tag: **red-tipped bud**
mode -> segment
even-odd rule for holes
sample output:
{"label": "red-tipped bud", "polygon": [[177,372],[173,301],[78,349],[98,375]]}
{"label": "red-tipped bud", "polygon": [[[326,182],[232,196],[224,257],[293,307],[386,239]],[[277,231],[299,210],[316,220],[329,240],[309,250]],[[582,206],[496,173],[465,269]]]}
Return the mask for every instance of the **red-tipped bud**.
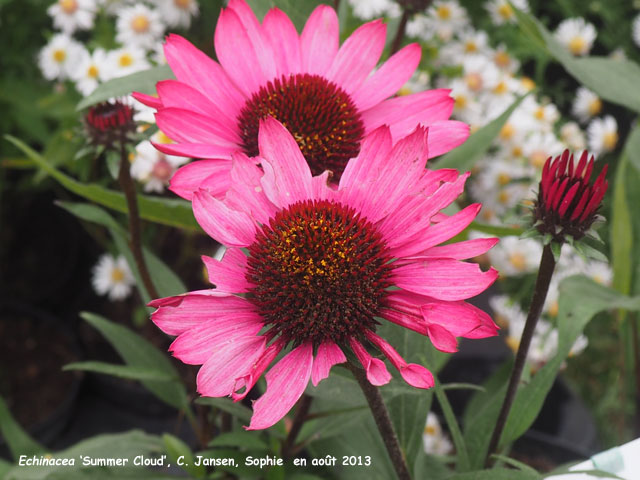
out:
{"label": "red-tipped bud", "polygon": [[534,210],[537,229],[541,234],[550,234],[555,241],[563,242],[566,236],[571,236],[577,240],[584,236],[595,220],[604,195],[609,184],[605,179],[607,168],[606,164],[593,184],[589,183],[595,159],[585,150],[575,166],[573,155],[566,149],[562,154],[553,159],[549,157],[544,166],[537,199]]}
{"label": "red-tipped bud", "polygon": [[119,100],[112,102],[105,102],[90,107],[85,117],[85,124],[92,144],[98,146],[103,146],[108,149],[112,149],[119,148],[122,143],[127,142],[131,133],[135,132],[136,126],[133,119],[134,111],[131,106]]}

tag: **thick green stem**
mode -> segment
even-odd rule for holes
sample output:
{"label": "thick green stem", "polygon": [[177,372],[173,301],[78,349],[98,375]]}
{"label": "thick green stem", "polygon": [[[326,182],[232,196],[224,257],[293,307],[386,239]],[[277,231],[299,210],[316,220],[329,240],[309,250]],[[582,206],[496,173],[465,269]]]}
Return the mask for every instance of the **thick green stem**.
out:
{"label": "thick green stem", "polygon": [[513,403],[526,361],[527,356],[536,325],[541,314],[555,267],[555,261],[550,244],[544,247],[534,291],[531,303],[519,346],[505,397],[492,435],[485,461],[487,468],[491,465],[490,457],[497,449]]}
{"label": "thick green stem", "polygon": [[369,382],[364,371],[360,368],[348,362],[346,366],[350,369],[362,390],[372,412],[375,421],[396,472],[400,480],[411,480],[408,468],[387,410],[382,397],[378,389]]}

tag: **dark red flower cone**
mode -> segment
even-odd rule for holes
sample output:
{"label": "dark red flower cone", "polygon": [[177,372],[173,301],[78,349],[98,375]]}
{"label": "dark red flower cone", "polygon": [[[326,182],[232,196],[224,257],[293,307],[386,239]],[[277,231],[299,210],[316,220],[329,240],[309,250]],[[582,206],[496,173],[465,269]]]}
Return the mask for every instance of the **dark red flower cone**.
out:
{"label": "dark red flower cone", "polygon": [[133,119],[134,109],[129,105],[119,100],[111,102],[103,102],[90,107],[85,117],[85,123],[91,143],[96,146],[102,146],[107,149],[118,149],[122,143],[128,142],[130,135],[136,131],[136,125]]}

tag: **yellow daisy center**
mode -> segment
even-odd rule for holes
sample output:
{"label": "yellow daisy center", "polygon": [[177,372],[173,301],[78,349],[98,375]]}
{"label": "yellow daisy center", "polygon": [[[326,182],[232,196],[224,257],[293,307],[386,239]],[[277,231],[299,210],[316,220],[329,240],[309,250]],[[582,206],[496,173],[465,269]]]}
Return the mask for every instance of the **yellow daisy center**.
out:
{"label": "yellow daisy center", "polygon": [[617,132],[609,132],[604,135],[603,141],[604,147],[608,150],[613,150],[615,147],[618,141],[618,136]]}
{"label": "yellow daisy center", "polygon": [[191,0],[174,0],[174,5],[179,8],[182,9],[187,9],[189,8],[191,4]]}
{"label": "yellow daisy center", "polygon": [[506,204],[509,202],[510,196],[508,192],[504,190],[503,190],[499,193],[498,197],[498,201],[502,204]]}
{"label": "yellow daisy center", "polygon": [[467,97],[464,95],[460,94],[455,96],[455,107],[459,109],[463,109],[467,106],[468,102]]}
{"label": "yellow daisy center", "polygon": [[158,131],[157,138],[157,143],[165,144],[169,144],[174,142],[164,133],[165,132],[160,131]]}
{"label": "yellow daisy center", "polygon": [[596,98],[589,102],[588,109],[588,111],[591,116],[595,116],[596,115],[601,111],[602,107],[602,101],[598,98]]}
{"label": "yellow daisy center", "polygon": [[72,14],[78,9],[78,5],[76,0],[59,0],[58,4],[59,4],[60,8],[67,14],[71,15]]}
{"label": "yellow daisy center", "polygon": [[535,88],[535,82],[531,79],[527,77],[522,77],[521,80],[521,84],[525,90],[525,91],[529,91]]}
{"label": "yellow daisy center", "polygon": [[508,123],[506,123],[501,129],[499,135],[501,139],[506,140],[507,140],[513,137],[515,133],[515,129],[512,124]]}
{"label": "yellow daisy center", "polygon": [[509,56],[506,52],[502,51],[495,53],[494,60],[494,62],[500,67],[504,68],[508,66],[510,66],[509,65],[511,61]]}
{"label": "yellow daisy center", "polygon": [[125,277],[125,275],[124,271],[120,268],[114,268],[111,273],[111,280],[115,283],[119,283],[123,281]]}
{"label": "yellow daisy center", "polygon": [[550,316],[555,318],[558,315],[559,307],[557,300],[551,303],[551,304],[548,312]]}
{"label": "yellow daisy center", "polygon": [[499,15],[504,19],[507,20],[511,19],[513,16],[513,10],[509,4],[505,3],[501,5],[500,5],[497,10]]}
{"label": "yellow daisy center", "polygon": [[99,74],[99,70],[98,69],[95,65],[91,65],[88,69],[87,71],[87,75],[91,78],[97,78]]}
{"label": "yellow daisy center", "polygon": [[513,352],[517,352],[520,342],[519,340],[511,336],[508,336],[505,340],[507,345]]}
{"label": "yellow daisy center", "polygon": [[536,119],[541,121],[545,119],[545,111],[544,107],[540,106],[541,107],[538,107],[534,113],[534,116]]}
{"label": "yellow daisy center", "polygon": [[449,6],[445,5],[440,5],[437,9],[436,13],[439,18],[443,20],[448,20],[451,16],[451,10]]}
{"label": "yellow daisy center", "polygon": [[512,148],[512,152],[511,152],[513,157],[518,157],[522,156],[523,152],[521,147],[519,146],[515,146]]}
{"label": "yellow daisy center", "polygon": [[424,430],[424,434],[435,436],[436,434],[436,428],[432,425],[427,425]]}
{"label": "yellow daisy center", "polygon": [[65,50],[61,49],[58,49],[54,50],[52,55],[55,62],[59,63],[63,63],[65,60],[67,55]]}
{"label": "yellow daisy center", "polygon": [[119,65],[122,67],[127,67],[132,65],[134,61],[132,56],[128,53],[125,53],[119,57]]}
{"label": "yellow daisy center", "polygon": [[465,80],[469,89],[476,91],[480,90],[482,87],[482,77],[477,73],[471,73],[466,75]]}
{"label": "yellow daisy center", "polygon": [[530,160],[531,164],[537,168],[542,168],[548,156],[545,151],[534,151],[530,156]]}
{"label": "yellow daisy center", "polygon": [[575,55],[580,55],[585,51],[586,47],[586,42],[583,38],[579,36],[575,36],[568,42],[568,47],[571,53]]}
{"label": "yellow daisy center", "polygon": [[508,92],[508,88],[506,82],[502,81],[500,81],[493,90],[494,93],[499,95],[504,94]]}
{"label": "yellow daisy center", "polygon": [[516,270],[520,271],[524,271],[526,268],[526,257],[521,253],[519,252],[515,252],[510,255],[508,259],[511,264]]}
{"label": "yellow daisy center", "polygon": [[465,52],[468,53],[472,53],[477,51],[478,49],[478,47],[475,41],[471,40],[469,40],[465,42]]}
{"label": "yellow daisy center", "polygon": [[145,33],[149,30],[150,24],[149,19],[144,15],[136,15],[131,21],[131,27],[136,33],[140,34]]}
{"label": "yellow daisy center", "polygon": [[504,172],[501,172],[498,176],[498,178],[497,179],[499,184],[503,186],[507,184],[511,181],[511,176]]}

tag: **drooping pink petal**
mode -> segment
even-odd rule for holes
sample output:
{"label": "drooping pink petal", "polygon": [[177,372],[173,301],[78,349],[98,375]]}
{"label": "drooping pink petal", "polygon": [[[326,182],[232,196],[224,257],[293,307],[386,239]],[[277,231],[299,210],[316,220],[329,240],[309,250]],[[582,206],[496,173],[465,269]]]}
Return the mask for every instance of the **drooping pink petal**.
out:
{"label": "drooping pink petal", "polygon": [[299,346],[284,357],[266,374],[267,386],[266,392],[253,404],[253,414],[248,430],[264,429],[270,427],[282,419],[298,400],[304,391],[311,376],[313,360],[313,345],[308,342]]}
{"label": "drooping pink petal", "polygon": [[245,277],[245,273],[247,262],[247,258],[243,252],[237,248],[228,248],[220,261],[210,257],[202,255],[202,258],[207,270],[209,281],[219,289],[223,291],[235,293],[246,293],[250,286]]}
{"label": "drooping pink petal", "polygon": [[429,159],[446,153],[465,142],[469,135],[469,125],[459,121],[451,120],[433,122],[429,127]]}
{"label": "drooping pink petal", "polygon": [[182,37],[171,33],[167,38],[164,47],[165,56],[170,67],[178,80],[195,88],[204,94],[230,118],[235,118],[245,104],[246,98],[238,89],[222,67]]}
{"label": "drooping pink petal", "polygon": [[339,47],[339,25],[337,16],[335,12],[331,7],[324,5],[318,5],[314,10],[307,21],[300,38],[301,50],[302,71],[312,74],[318,74],[322,75],[326,73],[333,62]]}
{"label": "drooping pink petal", "polygon": [[420,306],[421,310],[424,319],[428,326],[437,325],[447,329],[454,337],[483,338],[497,334],[497,327],[488,315],[478,308],[465,302],[444,302],[434,300]]}
{"label": "drooping pink petal", "polygon": [[428,335],[435,348],[443,352],[452,353],[457,351],[457,339],[449,330],[437,324],[432,324],[428,326]]}
{"label": "drooping pink petal", "polygon": [[206,233],[221,243],[228,246],[243,247],[249,246],[254,240],[256,231],[256,227],[255,223],[249,215],[244,212],[236,211],[231,209],[223,202],[215,198],[207,191],[201,189],[193,194],[193,210],[195,218]]}
{"label": "drooping pink petal", "polygon": [[477,264],[448,259],[433,259],[412,264],[401,265],[394,269],[392,274],[395,285],[408,291],[432,297],[440,300],[453,301],[467,299],[479,294],[491,285],[498,278],[498,271],[492,268],[486,272],[482,272]]}
{"label": "drooping pink petal", "polygon": [[160,98],[148,95],[138,92],[134,92],[130,95],[135,99],[145,105],[152,108],[157,109],[162,108],[163,104]]}
{"label": "drooping pink petal", "polygon": [[229,313],[236,314],[253,311],[253,305],[243,298],[225,293],[210,290],[205,292],[193,292],[189,294],[155,300],[148,305],[159,308],[151,316],[152,321],[163,331],[169,335],[178,335],[204,322]]}
{"label": "drooping pink petal", "polygon": [[414,43],[404,47],[389,58],[381,67],[365,80],[361,88],[352,93],[352,97],[354,102],[360,111],[366,110],[374,106],[395,94],[411,77],[418,65],[421,57],[421,48],[418,44]]}
{"label": "drooping pink petal", "polygon": [[275,59],[278,76],[294,74],[301,72],[301,61],[300,40],[298,34],[294,25],[286,14],[277,8],[272,8],[265,16],[263,23],[263,32],[271,44]]}
{"label": "drooping pink petal", "polygon": [[219,350],[239,338],[250,337],[255,335],[265,326],[259,314],[255,312],[241,312],[243,313],[222,315],[191,328],[178,336],[169,348],[176,358],[187,364],[199,365],[204,363]]}
{"label": "drooping pink petal", "polygon": [[217,159],[213,160],[202,160],[184,165],[175,172],[170,181],[170,185],[169,189],[184,199],[191,200],[194,192],[202,188],[215,197],[221,198],[231,185],[230,173],[231,167],[231,161],[224,159]]}
{"label": "drooping pink petal", "polygon": [[350,94],[356,92],[375,67],[384,49],[386,34],[386,27],[381,20],[374,20],[359,27],[347,38],[337,53],[331,66],[326,74],[326,78],[341,86],[343,90]]}
{"label": "drooping pink petal", "polygon": [[430,226],[425,232],[418,232],[408,239],[405,244],[390,248],[391,254],[396,257],[405,257],[418,256],[423,252],[443,242],[452,238],[466,228],[473,220],[477,216],[482,204],[472,204],[462,210],[451,216],[443,219],[439,222]]}
{"label": "drooping pink petal", "polygon": [[245,374],[265,350],[266,339],[262,336],[249,336],[234,339],[213,353],[200,369],[197,376],[197,388],[199,393],[204,396],[217,397],[232,395],[235,383],[235,379]]}
{"label": "drooping pink petal", "polygon": [[260,156],[265,160],[262,164],[265,173],[262,179],[262,185],[268,198],[277,206],[283,208],[299,201],[312,198],[312,175],[308,165],[302,154],[298,145],[286,128],[271,116],[260,122],[259,141]]}
{"label": "drooping pink petal", "polygon": [[169,144],[157,143],[152,142],[154,147],[165,154],[172,155],[195,158],[212,159],[218,158],[225,159],[225,157],[229,157],[234,150],[237,149],[237,146],[231,146],[202,144],[184,143],[177,144],[173,143]]}
{"label": "drooping pink petal", "polygon": [[236,144],[229,136],[227,127],[222,125],[219,121],[207,116],[202,115],[186,109],[172,107],[170,108],[164,108],[155,114],[156,121],[159,129],[163,131],[168,137],[175,141],[198,144],[212,144],[230,148],[234,148]]}
{"label": "drooping pink petal", "polygon": [[314,386],[317,386],[320,381],[328,377],[331,367],[336,364],[346,362],[347,360],[345,355],[339,347],[334,343],[330,341],[326,341],[319,345],[316,356],[313,363],[312,374],[312,382]]}
{"label": "drooping pink petal", "polygon": [[366,331],[365,335],[390,361],[401,374],[404,380],[413,387],[427,389],[434,386],[434,381],[433,376],[429,370],[422,366],[417,364],[408,364],[394,348],[385,340],[371,331]]}
{"label": "drooping pink petal", "polygon": [[[270,345],[266,349],[245,375],[237,378],[233,389],[232,398],[234,402],[242,400],[250,391],[269,365],[279,354],[285,345],[285,341],[280,337]],[[242,393],[238,391],[242,389]]]}
{"label": "drooping pink petal", "polygon": [[213,119],[212,125],[215,125],[215,131],[222,137],[234,143],[239,143],[240,139],[237,128],[235,125],[234,118],[228,118],[227,113],[223,111],[200,92],[191,86],[175,80],[167,80],[156,83],[156,88],[161,99],[164,108],[176,108],[189,110],[208,118]]}
{"label": "drooping pink petal", "polygon": [[275,63],[270,52],[261,52],[258,45],[254,43],[260,34],[256,32],[248,30],[236,12],[229,7],[221,11],[215,31],[214,38],[215,49],[219,62],[238,88],[248,97],[258,91],[260,87],[275,76]]}
{"label": "drooping pink petal", "polygon": [[[427,328],[426,324],[421,317],[405,312],[388,308],[384,308],[379,311],[381,317],[393,323],[414,331],[423,335],[427,335]],[[393,307],[393,304],[389,305]]]}
{"label": "drooping pink petal", "polygon": [[372,385],[379,386],[387,384],[392,378],[383,361],[370,355],[361,343],[352,336],[349,341],[353,351],[365,370],[367,378]]}

